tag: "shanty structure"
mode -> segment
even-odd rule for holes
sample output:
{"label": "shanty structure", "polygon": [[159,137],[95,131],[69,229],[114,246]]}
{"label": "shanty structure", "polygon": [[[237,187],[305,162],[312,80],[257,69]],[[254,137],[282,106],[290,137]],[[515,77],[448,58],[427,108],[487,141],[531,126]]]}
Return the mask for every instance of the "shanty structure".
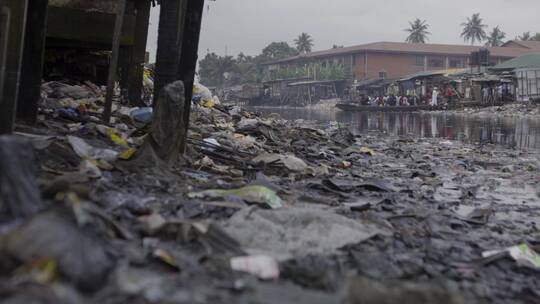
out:
{"label": "shanty structure", "polygon": [[517,101],[527,101],[540,98],[540,53],[535,53],[522,56],[498,65],[491,68],[492,71],[498,73],[509,73],[513,74],[515,82],[515,97]]}
{"label": "shanty structure", "polygon": [[322,100],[329,99],[334,99],[342,96],[345,86],[346,80],[310,80],[306,81],[295,82],[287,84],[287,89],[281,96],[281,104],[301,106],[310,105],[317,103]]}
{"label": "shanty structure", "polygon": [[[13,132],[15,118],[31,123],[36,121],[41,82],[43,75],[44,56],[46,48],[83,48],[95,50],[112,51],[108,69],[106,104],[102,118],[107,124],[110,119],[114,85],[117,80],[127,90],[130,101],[134,104],[141,98],[142,83],[151,5],[160,5],[160,16],[154,94],[156,100],[160,90],[167,84],[181,79],[185,84],[185,100],[191,100],[197,57],[198,47],[204,0],[0,0],[0,134]],[[189,125],[190,102],[186,102],[185,116],[184,121]],[[122,69],[122,79],[117,79],[120,65]]]}

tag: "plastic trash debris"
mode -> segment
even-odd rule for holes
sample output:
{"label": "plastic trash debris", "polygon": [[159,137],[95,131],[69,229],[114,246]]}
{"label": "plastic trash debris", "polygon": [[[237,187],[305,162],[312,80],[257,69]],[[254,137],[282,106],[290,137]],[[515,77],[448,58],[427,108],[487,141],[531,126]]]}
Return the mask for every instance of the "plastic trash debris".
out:
{"label": "plastic trash debris", "polygon": [[132,158],[137,151],[137,149],[135,148],[131,148],[121,152],[118,156],[118,158],[124,160],[128,160]]}
{"label": "plastic trash debris", "polygon": [[371,149],[367,147],[363,147],[359,149],[360,153],[365,154],[372,156],[376,155],[375,154],[375,152]]}
{"label": "plastic trash debris", "polygon": [[301,159],[293,155],[288,154],[281,157],[281,161],[287,169],[297,172],[302,172],[308,168],[308,165]]}
{"label": "plastic trash debris", "polygon": [[144,107],[132,111],[130,112],[130,116],[136,121],[142,123],[147,123],[151,121],[153,116],[153,108],[149,107]]}
{"label": "plastic trash debris", "polygon": [[103,285],[108,272],[112,269],[114,262],[105,250],[105,246],[100,241],[88,235],[64,217],[52,212],[47,212],[36,215],[17,228],[4,235],[0,235],[0,257],[4,262],[13,259],[19,262],[25,263],[40,257],[47,257],[57,261],[60,273],[75,282],[80,289],[92,291]]}
{"label": "plastic trash debris", "polygon": [[108,126],[99,125],[95,127],[102,135],[107,136],[110,140],[119,145],[123,147],[129,148],[129,146],[127,142],[122,138],[114,128],[106,127]]}
{"label": "plastic trash debris", "polygon": [[291,208],[286,209],[268,210],[249,208],[242,209],[222,225],[226,232],[239,241],[243,247],[251,254],[260,254],[269,255],[279,260],[286,259],[292,256],[302,256],[310,254],[331,254],[336,250],[348,244],[354,244],[362,242],[380,233],[385,233],[378,226],[364,221],[354,220],[324,209],[314,208]]}
{"label": "plastic trash debris", "polygon": [[251,160],[255,163],[262,163],[266,165],[274,163],[280,163],[284,165],[288,169],[292,171],[299,172],[303,172],[310,167],[301,159],[291,154],[279,155],[281,154],[262,153]]}
{"label": "plastic trash debris", "polygon": [[483,252],[482,255],[483,258],[489,258],[506,252],[508,254],[516,261],[518,265],[538,269],[540,269],[540,255],[530,248],[527,244],[524,243],[519,245],[510,247],[500,250],[492,250]]}
{"label": "plastic trash debris", "polygon": [[240,271],[249,273],[254,275],[262,279],[275,279],[279,278],[279,265],[277,261],[273,258],[269,256],[261,255],[256,255],[252,256],[237,257],[231,258],[230,263],[232,269],[236,271]]}
{"label": "plastic trash debris", "polygon": [[108,161],[112,161],[116,160],[118,156],[118,152],[109,149],[105,149],[93,147],[85,142],[84,140],[78,137],[72,136],[67,136],[68,141],[78,156],[84,159],[102,159]]}
{"label": "plastic trash debris", "polygon": [[237,197],[249,203],[262,204],[267,204],[271,209],[276,209],[284,207],[284,204],[280,197],[276,193],[276,192],[264,186],[256,185],[250,185],[238,189],[226,190],[208,190],[200,192],[192,192],[188,194],[188,197],[193,198],[216,198]]}
{"label": "plastic trash debris", "polygon": [[101,171],[98,167],[95,161],[89,160],[83,160],[80,165],[80,169],[79,172],[89,177],[94,178],[99,178],[103,175]]}
{"label": "plastic trash debris", "polygon": [[195,83],[193,87],[193,97],[199,99],[202,103],[203,107],[205,103],[210,103],[212,108],[214,104],[214,103],[212,94],[210,90],[205,86],[199,83]]}

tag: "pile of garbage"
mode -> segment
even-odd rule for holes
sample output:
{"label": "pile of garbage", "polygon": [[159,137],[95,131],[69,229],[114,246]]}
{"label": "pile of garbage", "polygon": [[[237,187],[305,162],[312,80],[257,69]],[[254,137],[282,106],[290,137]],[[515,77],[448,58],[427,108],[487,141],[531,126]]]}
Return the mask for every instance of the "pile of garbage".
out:
{"label": "pile of garbage", "polygon": [[491,116],[495,115],[500,116],[507,116],[511,117],[515,116],[524,117],[536,118],[540,116],[540,104],[531,102],[517,102],[501,106],[480,108],[467,108],[460,110],[453,110],[457,112],[457,113],[461,113],[474,116]]}
{"label": "pile of garbage", "polygon": [[139,157],[150,137],[157,137],[155,126],[163,116],[150,108],[130,108],[115,101],[111,123],[100,122],[104,91],[89,84],[75,86],[49,82],[44,87],[38,127],[19,125],[15,136],[0,137],[0,303],[396,303],[535,303],[539,297],[540,243],[538,227],[540,219],[540,156],[533,152],[511,150],[491,145],[475,146],[446,140],[356,135],[334,122],[287,121],[276,115],[263,116],[234,107],[196,100],[192,107],[185,154],[170,163],[141,164]]}

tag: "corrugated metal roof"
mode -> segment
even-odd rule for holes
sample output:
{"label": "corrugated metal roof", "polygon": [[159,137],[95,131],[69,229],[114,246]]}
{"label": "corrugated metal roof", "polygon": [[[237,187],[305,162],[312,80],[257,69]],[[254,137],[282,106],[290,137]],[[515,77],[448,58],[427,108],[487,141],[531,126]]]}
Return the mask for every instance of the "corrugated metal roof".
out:
{"label": "corrugated metal roof", "polygon": [[500,64],[493,67],[490,69],[497,70],[511,70],[519,68],[533,68],[540,67],[540,53],[533,54],[529,54],[518,57]]}
{"label": "corrugated metal roof", "polygon": [[[473,51],[477,51],[482,47],[478,46],[460,45],[436,44],[416,44],[396,42],[378,42],[348,47],[318,51],[287,58],[269,63],[269,64],[282,63],[303,59],[334,56],[339,55],[356,53],[366,51],[392,53],[425,54],[444,55],[469,56]],[[526,54],[540,51],[540,49],[534,49],[511,47],[490,47],[489,49],[492,56],[496,57],[511,58],[517,57]]]}

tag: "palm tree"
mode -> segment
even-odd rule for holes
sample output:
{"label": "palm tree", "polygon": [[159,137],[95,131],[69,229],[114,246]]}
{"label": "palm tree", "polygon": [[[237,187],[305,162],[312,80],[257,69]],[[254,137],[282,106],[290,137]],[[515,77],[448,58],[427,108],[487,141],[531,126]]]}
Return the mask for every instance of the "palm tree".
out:
{"label": "palm tree", "polygon": [[431,34],[431,33],[426,30],[430,27],[429,26],[426,22],[421,20],[418,18],[413,22],[409,22],[410,26],[410,28],[404,30],[409,33],[409,35],[406,39],[407,44],[408,43],[425,43],[427,39],[428,40],[427,36]]}
{"label": "palm tree", "polygon": [[522,35],[517,37],[518,40],[524,41],[528,41],[532,40],[533,36],[532,38],[531,33],[529,30],[528,32],[524,32]]}
{"label": "palm tree", "polygon": [[499,26],[496,26],[492,31],[487,38],[487,41],[486,46],[496,47],[500,46],[504,43],[503,39],[505,39],[506,35],[503,31],[500,30]]}
{"label": "palm tree", "polygon": [[488,25],[482,24],[483,21],[479,13],[475,13],[477,14],[473,14],[471,18],[467,18],[467,22],[461,24],[464,28],[462,34],[461,32],[461,37],[463,37],[465,41],[471,41],[471,44],[474,45],[476,41],[481,42],[486,39],[487,35],[484,29]]}
{"label": "palm tree", "polygon": [[309,34],[305,33],[301,33],[299,37],[293,41],[296,45],[297,49],[300,53],[307,53],[311,52],[313,45],[314,45],[312,37]]}

